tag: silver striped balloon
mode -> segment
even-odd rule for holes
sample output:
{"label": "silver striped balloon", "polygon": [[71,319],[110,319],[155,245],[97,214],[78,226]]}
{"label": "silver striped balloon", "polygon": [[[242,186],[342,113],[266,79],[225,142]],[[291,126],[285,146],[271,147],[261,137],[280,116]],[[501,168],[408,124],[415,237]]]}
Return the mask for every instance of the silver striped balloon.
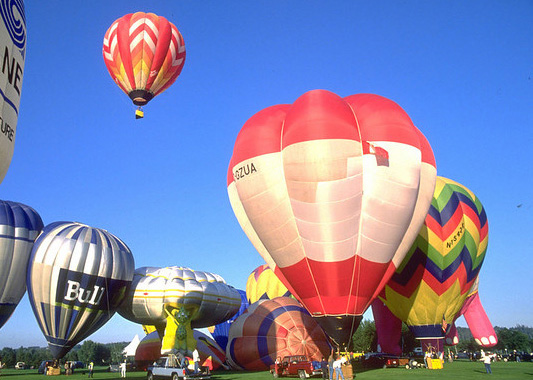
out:
{"label": "silver striped balloon", "polygon": [[43,228],[43,223],[38,213],[32,208],[20,203],[0,200],[0,328],[4,325],[12,314],[26,291],[26,272],[31,251],[35,240]]}
{"label": "silver striped balloon", "polygon": [[219,275],[207,272],[193,270],[185,267],[172,266],[163,268],[149,267],[136,268],[132,286],[124,302],[118,311],[124,318],[140,324],[161,326],[165,324],[167,315],[164,309],[166,304],[192,305],[197,310],[192,317],[191,328],[198,328],[212,326],[227,320],[233,316],[240,309],[241,299],[239,292],[231,286],[227,285],[223,278]]}
{"label": "silver striped balloon", "polygon": [[107,231],[78,223],[68,222],[57,222],[46,226],[35,243],[29,265],[27,279],[29,298],[36,318],[55,358],[61,358],[75,345],[95,332],[111,318],[122,301],[133,278],[134,260],[131,252],[124,242]]}

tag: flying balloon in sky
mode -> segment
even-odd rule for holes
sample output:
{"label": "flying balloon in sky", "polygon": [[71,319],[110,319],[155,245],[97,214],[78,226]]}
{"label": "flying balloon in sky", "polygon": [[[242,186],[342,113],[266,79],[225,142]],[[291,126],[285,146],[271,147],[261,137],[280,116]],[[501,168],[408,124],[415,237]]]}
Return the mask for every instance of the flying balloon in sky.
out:
{"label": "flying balloon in sky", "polygon": [[0,72],[0,92],[2,101],[0,107],[0,183],[2,182],[10,165],[13,156],[23,77],[26,48],[26,23],[23,0],[18,1],[0,2],[0,45],[2,48],[2,69]]}
{"label": "flying balloon in sky", "polygon": [[380,296],[392,313],[402,320],[406,322],[417,338],[424,340],[441,343],[447,327],[453,323],[477,277],[486,253],[488,241],[488,226],[486,213],[480,201],[472,192],[462,185],[444,177],[438,177],[433,200],[429,211],[417,238],[405,258],[384,289]]}
{"label": "flying balloon in sky", "polygon": [[184,64],[186,55],[183,37],[176,27],[164,17],[151,13],[137,12],[132,14],[128,14],[114,21],[105,34],[103,45],[103,57],[110,75],[120,88],[128,95],[136,106],[145,106],[149,101],[172,85],[180,74]]}
{"label": "flying balloon in sky", "polygon": [[20,203],[0,200],[0,328],[4,325],[12,314],[26,291],[26,274],[28,263],[33,245],[35,240],[43,228],[43,223],[38,213],[32,208]]}
{"label": "flying balloon in sky", "polygon": [[242,228],[268,265],[289,290],[311,313],[335,342],[340,345],[348,344],[365,311],[398,266],[414,240],[430,205],[435,183],[436,169],[433,153],[428,142],[401,107],[389,99],[374,94],[359,94],[342,98],[326,90],[314,90],[304,94],[292,104],[268,107],[252,116],[245,124],[237,137],[228,171],[228,193],[233,210]]}
{"label": "flying balloon in sky", "polygon": [[64,356],[70,349],[104,325],[114,314],[117,308],[124,298],[133,278],[134,260],[131,252],[124,242],[107,231],[72,222],[56,222],[47,225],[37,239],[32,250],[27,273],[27,282],[29,298],[34,314],[54,357],[58,359]]}

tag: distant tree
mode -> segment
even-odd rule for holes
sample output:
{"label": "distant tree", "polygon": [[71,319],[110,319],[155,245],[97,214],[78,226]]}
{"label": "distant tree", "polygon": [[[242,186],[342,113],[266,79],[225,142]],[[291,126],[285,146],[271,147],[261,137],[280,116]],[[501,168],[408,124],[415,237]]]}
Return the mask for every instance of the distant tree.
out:
{"label": "distant tree", "polygon": [[110,349],[110,354],[111,362],[116,363],[122,362],[124,359],[123,349],[129,344],[127,342],[123,342],[121,343],[112,343],[108,345],[109,351]]}
{"label": "distant tree", "polygon": [[361,352],[363,351],[368,352],[372,352],[377,350],[377,338],[376,329],[374,321],[367,320],[363,320],[354,334],[352,339],[353,341],[353,352]]}
{"label": "distant tree", "polygon": [[509,329],[507,328],[498,328],[497,332],[498,338],[498,343],[496,347],[497,349],[502,350],[515,351],[513,350],[520,351],[531,352],[532,347],[531,340],[526,333],[520,331],[514,328]]}
{"label": "distant tree", "polygon": [[459,351],[475,352],[480,350],[482,348],[474,341],[476,340],[472,337],[471,337],[467,339],[459,339],[459,343],[456,346],[456,350]]}
{"label": "distant tree", "polygon": [[16,364],[17,360],[16,357],[16,353],[14,349],[6,347],[4,347],[0,352],[0,359],[5,366],[8,367],[12,367]]}
{"label": "distant tree", "polygon": [[79,360],[85,363],[94,362],[94,363],[100,365],[105,363],[109,363],[111,359],[110,354],[109,348],[102,344],[94,342],[90,340],[86,340],[81,346],[77,354]]}

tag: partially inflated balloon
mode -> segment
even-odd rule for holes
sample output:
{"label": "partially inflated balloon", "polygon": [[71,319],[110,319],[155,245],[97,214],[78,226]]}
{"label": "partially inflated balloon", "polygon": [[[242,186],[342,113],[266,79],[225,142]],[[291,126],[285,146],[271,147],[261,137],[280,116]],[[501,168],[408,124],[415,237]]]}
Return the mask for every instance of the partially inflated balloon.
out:
{"label": "partially inflated balloon", "polygon": [[246,296],[246,292],[242,290],[238,290],[241,297],[241,305],[237,313],[227,320],[220,323],[216,325],[209,327],[209,331],[219,346],[225,351],[227,344],[230,327],[237,317],[244,313],[247,308],[249,307],[249,303]]}
{"label": "partially inflated balloon", "polygon": [[402,326],[402,321],[391,313],[384,303],[378,298],[372,302],[372,310],[376,329],[378,348],[378,352],[381,352],[399,356],[402,354],[401,340]]}
{"label": "partially inflated balloon", "polygon": [[0,200],[0,328],[4,325],[12,314],[26,291],[26,272],[31,251],[35,240],[43,228],[43,223],[38,213],[32,208],[23,204],[9,201],[4,201]]}
{"label": "partially inflated balloon", "polygon": [[433,200],[429,212],[416,240],[402,263],[385,288],[381,296],[383,300],[392,313],[408,324],[418,339],[442,339],[447,326],[453,323],[479,273],[486,252],[488,241],[488,224],[484,208],[478,198],[469,190],[456,182],[442,177],[438,177]]}
{"label": "partially inflated balloon", "polygon": [[[209,366],[212,371],[222,367],[226,368],[225,363],[225,352],[212,338],[198,330],[193,330],[193,336],[197,343],[197,348],[199,353],[201,365],[204,366]],[[135,355],[135,361],[138,368],[144,370],[161,356],[161,350],[162,342],[156,330],[143,338],[137,348]],[[188,355],[193,355],[189,351]]]}
{"label": "partially inflated balloon", "polygon": [[[495,331],[481,303],[478,291],[479,278],[478,276],[461,309],[456,317],[464,316],[469,328],[476,343],[485,348],[489,348],[494,346],[499,342]],[[455,323],[452,327],[451,331],[446,334],[446,345],[455,345],[459,343]]]}
{"label": "partially inflated balloon", "polygon": [[321,324],[331,338],[343,345],[349,342],[364,312],[400,263],[414,240],[427,212],[433,194],[436,172],[435,162],[430,145],[402,108],[392,101],[377,95],[361,94],[342,98],[328,91],[316,90],[304,94],[291,105],[272,106],[257,113],[248,120],[238,135],[228,170],[228,193],[233,210],[242,228],[268,265],[289,290]]}
{"label": "partially inflated balloon", "polygon": [[257,268],[249,275],[246,286],[246,293],[249,303],[252,304],[261,299],[271,299],[282,296],[286,296],[287,297],[291,295],[287,288],[278,278],[270,268],[265,264]]}
{"label": "partially inflated balloon", "polygon": [[238,311],[241,304],[241,298],[239,292],[234,288],[228,285],[221,276],[209,272],[197,271],[184,267],[173,266],[164,268],[144,267],[136,269],[133,284],[119,312],[124,318],[137,323],[148,325],[155,325],[164,337],[162,350],[166,352],[175,348],[182,351],[193,350],[195,344],[192,334],[192,328],[207,327],[228,320]]}
{"label": "partially inflated balloon", "polygon": [[111,318],[124,298],[133,278],[134,260],[131,252],[124,242],[109,232],[78,223],[66,222],[56,222],[46,226],[34,244],[27,273],[27,280],[29,299],[40,327],[48,342],[51,351],[55,358],[61,358],[75,345],[95,332]]}
{"label": "partially inflated balloon", "polygon": [[0,72],[0,92],[1,96],[0,109],[0,184],[2,181],[10,165],[13,154],[14,148],[21,93],[26,49],[26,24],[24,6],[23,0],[0,1],[0,50],[2,58],[2,69]]}
{"label": "partially inflated balloon", "polygon": [[233,368],[251,370],[266,370],[274,363],[277,357],[283,357],[291,355],[305,355],[311,360],[318,360],[329,355],[330,349],[327,336],[311,316],[296,300],[286,297],[278,297],[271,300],[260,300],[249,307],[231,326],[226,354],[227,361]]}
{"label": "partially inflated balloon", "polygon": [[107,31],[104,38],[103,51],[104,61],[111,76],[117,84],[132,100],[135,105],[143,106],[156,96],[167,89],[177,78],[181,72],[185,59],[185,44],[182,36],[176,27],[164,17],[150,13],[139,12],[128,14],[116,20]]}

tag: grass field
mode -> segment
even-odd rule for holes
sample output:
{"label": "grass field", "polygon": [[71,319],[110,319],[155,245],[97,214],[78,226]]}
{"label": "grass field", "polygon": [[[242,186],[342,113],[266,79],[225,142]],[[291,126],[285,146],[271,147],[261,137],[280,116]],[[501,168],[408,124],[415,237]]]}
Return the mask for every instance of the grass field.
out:
{"label": "grass field", "polygon": [[[506,379],[511,380],[528,379],[533,380],[533,362],[518,363],[514,362],[497,362],[492,364],[493,375],[487,375],[482,362],[456,361],[452,363],[445,363],[443,370],[428,370],[424,369],[410,370],[399,368],[378,369],[357,373],[355,378],[359,380],[374,379],[384,380],[395,379],[453,380],[462,379],[483,379],[489,376],[494,379]],[[269,372],[241,372],[217,371],[212,374],[212,380],[267,380],[274,379]],[[0,377],[6,380],[45,380],[44,375],[37,374],[37,370],[27,370],[1,369]],[[106,367],[96,367],[94,373],[94,379],[108,380],[121,379],[119,373],[106,372]],[[145,372],[129,372],[126,377],[131,380],[143,380],[147,377]],[[77,370],[74,374],[68,377],[68,380],[79,380],[87,378],[87,372]],[[65,379],[66,375],[60,375],[57,379]]]}

